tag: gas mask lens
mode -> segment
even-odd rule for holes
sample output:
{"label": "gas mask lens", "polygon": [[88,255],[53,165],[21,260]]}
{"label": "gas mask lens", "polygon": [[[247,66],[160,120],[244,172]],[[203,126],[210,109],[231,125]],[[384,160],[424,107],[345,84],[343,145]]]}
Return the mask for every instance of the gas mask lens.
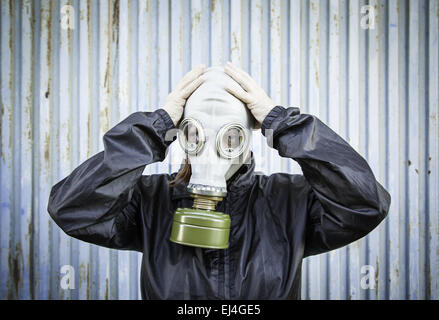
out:
{"label": "gas mask lens", "polygon": [[191,118],[186,118],[181,122],[178,134],[178,138],[180,145],[185,152],[189,154],[194,155],[200,152],[204,144],[205,140],[204,132],[202,127],[200,123],[196,120]]}
{"label": "gas mask lens", "polygon": [[221,157],[228,159],[232,159],[237,157],[241,155],[245,150],[247,146],[248,142],[248,137],[244,128],[239,124],[228,124],[220,129],[218,133],[216,143],[218,152]]}

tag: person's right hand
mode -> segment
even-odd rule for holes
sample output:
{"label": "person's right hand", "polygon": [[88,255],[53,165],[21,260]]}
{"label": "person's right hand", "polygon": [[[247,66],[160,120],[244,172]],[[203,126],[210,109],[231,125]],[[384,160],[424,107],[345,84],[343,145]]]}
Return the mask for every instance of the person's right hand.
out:
{"label": "person's right hand", "polygon": [[205,64],[200,64],[195,67],[182,78],[176,86],[176,87],[168,96],[163,107],[162,108],[168,113],[174,124],[176,127],[183,114],[185,104],[187,99],[204,81],[203,75],[205,71]]}

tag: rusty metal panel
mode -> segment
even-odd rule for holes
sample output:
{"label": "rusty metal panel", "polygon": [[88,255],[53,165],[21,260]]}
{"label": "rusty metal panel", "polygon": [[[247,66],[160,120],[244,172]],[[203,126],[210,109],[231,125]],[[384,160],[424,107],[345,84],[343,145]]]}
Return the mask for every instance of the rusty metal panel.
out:
{"label": "rusty metal panel", "polygon": [[[34,0],[1,0],[0,5],[0,133],[0,299],[140,299],[139,278],[141,259],[140,254],[106,249],[75,240],[65,235],[50,218],[46,208],[51,186],[88,158],[102,149],[102,136],[111,127],[132,112],[154,110],[163,104],[168,93],[194,64],[218,65],[230,60],[250,73],[278,104],[289,106],[299,106],[303,112],[316,115],[343,137],[367,159],[377,178],[391,193],[392,203],[388,218],[368,236],[341,249],[305,259],[302,270],[302,298],[307,299],[439,299],[439,198],[438,61],[439,0],[167,0]],[[256,170],[268,174],[276,172],[302,173],[295,161],[280,158],[275,150],[268,148],[262,134],[254,134],[252,147],[256,157]],[[143,174],[176,171],[183,155],[177,145],[173,144],[164,162],[147,166]],[[66,266],[74,271],[74,288],[64,289],[61,284]]]}

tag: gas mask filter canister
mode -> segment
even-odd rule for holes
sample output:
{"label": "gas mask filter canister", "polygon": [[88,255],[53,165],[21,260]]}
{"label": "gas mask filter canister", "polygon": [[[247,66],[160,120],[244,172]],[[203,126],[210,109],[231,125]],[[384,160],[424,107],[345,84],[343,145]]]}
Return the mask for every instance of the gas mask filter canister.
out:
{"label": "gas mask filter canister", "polygon": [[187,100],[183,119],[179,125],[178,136],[179,143],[189,159],[192,173],[187,189],[194,201],[192,208],[179,208],[175,210],[170,240],[176,243],[191,246],[215,249],[224,249],[228,247],[231,220],[229,214],[215,211],[217,203],[223,200],[227,193],[226,181],[250,158],[250,148],[251,130],[254,126],[254,119],[244,104],[225,90],[223,86],[240,86],[231,78],[225,74],[222,67],[211,67],[205,71],[205,81]]}

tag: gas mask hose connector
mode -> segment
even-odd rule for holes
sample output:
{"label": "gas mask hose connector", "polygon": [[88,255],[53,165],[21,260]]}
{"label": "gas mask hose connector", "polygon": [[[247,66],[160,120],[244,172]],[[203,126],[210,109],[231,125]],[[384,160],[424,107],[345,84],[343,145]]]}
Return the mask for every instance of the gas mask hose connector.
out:
{"label": "gas mask hose connector", "polygon": [[195,209],[199,209],[204,210],[215,211],[216,205],[219,201],[223,201],[221,197],[208,196],[196,194],[190,194],[192,195],[190,196],[194,198],[193,207]]}

